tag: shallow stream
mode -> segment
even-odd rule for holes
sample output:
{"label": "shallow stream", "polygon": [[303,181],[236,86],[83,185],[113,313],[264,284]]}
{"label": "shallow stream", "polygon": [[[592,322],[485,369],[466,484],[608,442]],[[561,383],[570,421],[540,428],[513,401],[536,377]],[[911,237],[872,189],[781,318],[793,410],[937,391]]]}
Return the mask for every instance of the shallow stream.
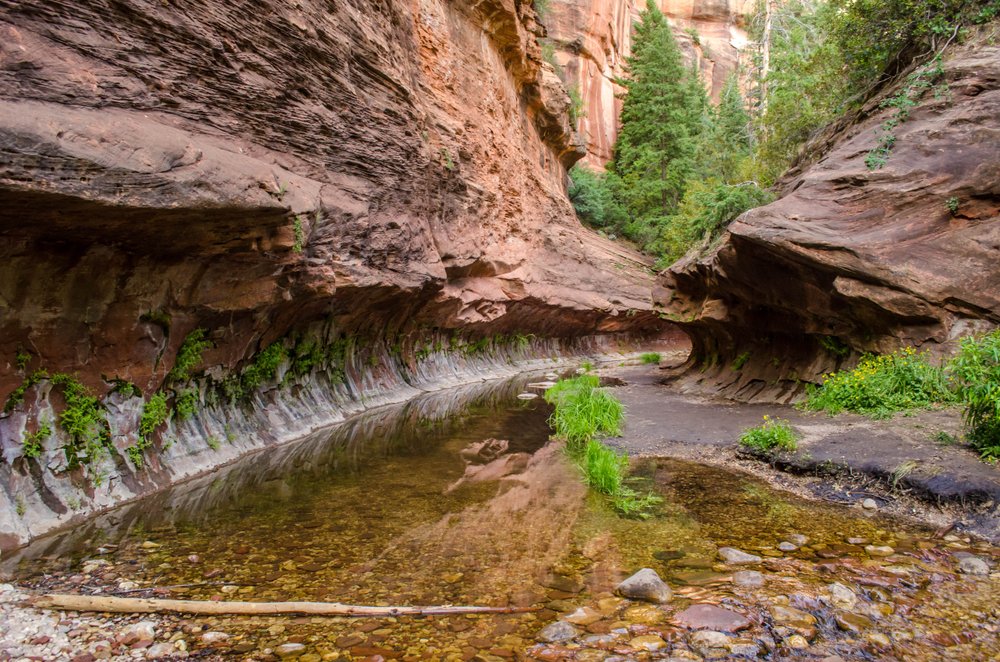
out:
{"label": "shallow stream", "polygon": [[[106,515],[74,531],[41,539],[1,566],[20,584],[46,590],[201,599],[310,600],[377,605],[477,604],[536,608],[524,614],[377,619],[262,617],[162,618],[167,638],[196,656],[272,660],[281,645],[300,644],[290,656],[304,660],[384,658],[431,659],[562,659],[731,658],[805,659],[836,655],[844,659],[999,659],[1000,576],[964,576],[954,571],[961,554],[972,553],[996,565],[1000,550],[956,536],[934,538],[931,531],[839,506],[805,501],[733,471],[668,459],[646,460],[635,467],[638,484],[665,497],[661,514],[647,520],[622,519],[583,487],[577,471],[548,436],[548,408],[542,400],[518,400],[528,377],[427,395],[404,405],[380,408],[298,443],[246,458],[215,474]],[[613,597],[617,582],[642,567],[653,567],[675,590],[674,600],[660,607]],[[681,624],[677,615],[698,602],[726,608],[746,622]],[[575,634],[563,641],[539,643],[538,631],[561,618],[572,624]],[[738,566],[721,563],[718,550],[728,546],[762,557],[759,562]],[[712,645],[693,628],[729,631]],[[853,597],[831,597],[833,582],[843,584]],[[761,572],[762,586],[750,575],[733,576],[740,569]],[[224,639],[203,636],[206,631],[226,633]],[[139,590],[145,587],[173,587],[156,593]]]}

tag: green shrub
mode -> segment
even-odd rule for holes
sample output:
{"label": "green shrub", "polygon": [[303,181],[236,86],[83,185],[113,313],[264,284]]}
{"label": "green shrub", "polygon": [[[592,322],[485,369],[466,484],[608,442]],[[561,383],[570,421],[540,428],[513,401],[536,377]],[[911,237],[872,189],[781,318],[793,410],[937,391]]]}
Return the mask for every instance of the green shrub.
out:
{"label": "green shrub", "polygon": [[25,457],[32,458],[36,458],[40,456],[44,448],[43,442],[49,438],[52,433],[52,429],[49,423],[46,421],[40,423],[37,431],[33,433],[25,433],[22,442],[23,453]]}
{"label": "green shrub", "polygon": [[789,451],[797,449],[797,435],[789,423],[782,419],[765,415],[761,425],[745,429],[739,437],[739,441],[742,446],[758,451],[769,451],[776,448]]}
{"label": "green shrub", "polygon": [[824,410],[833,415],[845,410],[876,418],[887,418],[895,412],[949,402],[953,399],[942,369],[930,364],[927,353],[918,353],[911,346],[887,355],[865,355],[855,368],[825,375],[821,386],[808,385],[805,409]]}
{"label": "green shrub", "polygon": [[988,334],[963,338],[958,353],[949,364],[948,368],[957,389],[958,398],[965,405],[964,416],[968,440],[986,459],[1000,459],[1000,329]]}
{"label": "green shrub", "polygon": [[155,392],[144,405],[140,418],[137,446],[141,449],[148,447],[152,442],[152,436],[155,432],[168,418],[170,412],[166,395],[162,392]]}
{"label": "green shrub", "polygon": [[646,353],[643,353],[640,357],[642,364],[659,364],[661,360],[661,354],[654,352],[650,352]]}
{"label": "green shrub", "polygon": [[731,367],[733,371],[740,371],[745,365],[749,360],[751,355],[749,351],[745,351],[737,356],[733,361]]}
{"label": "green shrub", "polygon": [[70,468],[74,468],[80,464],[93,465],[107,454],[110,443],[110,428],[106,418],[104,407],[96,396],[78,380],[64,373],[59,373],[52,376],[52,384],[61,388],[67,405],[59,416],[59,425],[70,435],[70,442],[65,447],[66,458]]}
{"label": "green shrub", "polygon": [[193,331],[185,338],[180,347],[173,367],[167,376],[167,381],[173,383],[182,383],[188,381],[191,377],[193,370],[201,364],[203,351],[212,346],[212,342],[206,339],[207,330],[200,328]]}
{"label": "green shrub", "polygon": [[181,391],[176,394],[174,404],[174,409],[177,419],[181,421],[191,418],[196,412],[200,403],[198,390],[194,389],[187,389]]}

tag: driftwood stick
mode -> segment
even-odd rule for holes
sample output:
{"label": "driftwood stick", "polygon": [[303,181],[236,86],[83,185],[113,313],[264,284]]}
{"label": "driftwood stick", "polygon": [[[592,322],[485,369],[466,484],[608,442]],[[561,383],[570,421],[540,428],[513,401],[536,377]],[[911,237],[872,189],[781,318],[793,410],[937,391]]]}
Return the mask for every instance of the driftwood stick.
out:
{"label": "driftwood stick", "polygon": [[445,605],[437,606],[365,606],[317,602],[276,602],[208,601],[76,595],[70,594],[48,594],[35,598],[31,603],[37,608],[79,611],[127,613],[160,613],[169,612],[193,614],[232,615],[263,615],[296,614],[342,616],[372,616],[437,615],[489,613],[522,613],[536,610],[532,608]]}

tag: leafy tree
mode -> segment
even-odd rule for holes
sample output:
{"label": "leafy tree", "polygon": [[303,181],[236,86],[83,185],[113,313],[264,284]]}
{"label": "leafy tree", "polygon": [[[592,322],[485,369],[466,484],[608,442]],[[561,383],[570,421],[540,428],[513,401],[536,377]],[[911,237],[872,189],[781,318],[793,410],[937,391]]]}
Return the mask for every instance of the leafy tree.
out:
{"label": "leafy tree", "polygon": [[627,210],[629,217],[626,234],[639,236],[659,224],[659,220],[672,213],[683,194],[686,182],[694,168],[696,139],[701,127],[701,113],[705,104],[704,88],[692,82],[692,75],[683,65],[680,52],[669,24],[652,0],[647,0],[647,7],[636,27],[632,54],[627,61],[628,78],[621,82],[626,89],[621,118],[622,125],[610,170],[620,183],[613,192]]}

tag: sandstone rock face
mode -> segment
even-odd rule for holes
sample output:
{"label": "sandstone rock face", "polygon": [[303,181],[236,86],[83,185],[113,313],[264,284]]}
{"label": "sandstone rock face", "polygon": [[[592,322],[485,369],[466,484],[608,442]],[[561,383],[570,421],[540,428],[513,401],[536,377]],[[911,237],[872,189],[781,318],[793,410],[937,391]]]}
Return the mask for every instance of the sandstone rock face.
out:
{"label": "sandstone rock face", "polygon": [[[577,127],[585,139],[587,150],[586,164],[600,170],[610,160],[618,129],[621,101],[618,97],[624,90],[614,82],[625,75],[625,58],[631,54],[632,26],[646,5],[645,0],[551,0],[549,13],[543,19],[567,84],[575,87],[584,103]],[[658,0],[658,5],[670,21],[687,62],[698,64],[713,99],[717,99],[728,76],[739,68],[740,50],[748,43],[743,25],[754,4],[748,0]]]}
{"label": "sandstone rock face", "polygon": [[[4,400],[34,371],[71,373],[102,398],[115,378],[134,383],[147,396],[161,386],[187,333],[202,327],[213,345],[203,355],[207,374],[221,378],[278,339],[309,334],[326,339],[364,338],[370,361],[357,354],[346,368],[347,380],[380,396],[464,371],[432,358],[457,329],[472,339],[518,334],[557,353],[574,339],[658,332],[664,323],[650,311],[651,272],[643,258],[580,227],[564,195],[565,171],[584,152],[567,116],[568,96],[551,66],[542,61],[538,37],[545,33],[529,3],[520,0],[345,2],[193,2],[181,10],[167,3],[100,0],[77,5],[42,0],[0,5],[0,399]],[[37,486],[59,463],[40,471],[21,456],[22,435],[59,409],[59,399],[44,382],[0,418],[1,470]],[[111,435],[119,452],[133,442],[142,400],[111,397]],[[155,479],[131,475],[125,499],[171,481],[169,467]],[[49,487],[37,494],[23,487],[30,519],[35,496],[56,512],[68,512]],[[271,424],[301,419],[277,406]],[[1,506],[13,514],[15,494],[8,491]],[[115,471],[133,474],[122,456]],[[193,425],[184,438],[208,434]],[[438,338],[422,349],[414,338]]]}
{"label": "sandstone rock face", "polygon": [[869,172],[864,159],[878,141],[878,128],[893,112],[879,107],[883,99],[900,91],[894,87],[868,103],[856,121],[834,128],[823,138],[829,146],[820,160],[791,173],[783,184],[783,198],[737,218],[718,247],[703,257],[682,260],[661,275],[654,299],[690,334],[694,349],[688,365],[708,366],[699,379],[742,399],[792,399],[801,390],[798,380],[815,381],[862,351],[887,352],[906,344],[942,352],[955,337],[1000,324],[1000,48],[981,44],[956,48],[944,60],[946,93],[927,94],[904,122],[894,129],[895,145],[885,167]]}

